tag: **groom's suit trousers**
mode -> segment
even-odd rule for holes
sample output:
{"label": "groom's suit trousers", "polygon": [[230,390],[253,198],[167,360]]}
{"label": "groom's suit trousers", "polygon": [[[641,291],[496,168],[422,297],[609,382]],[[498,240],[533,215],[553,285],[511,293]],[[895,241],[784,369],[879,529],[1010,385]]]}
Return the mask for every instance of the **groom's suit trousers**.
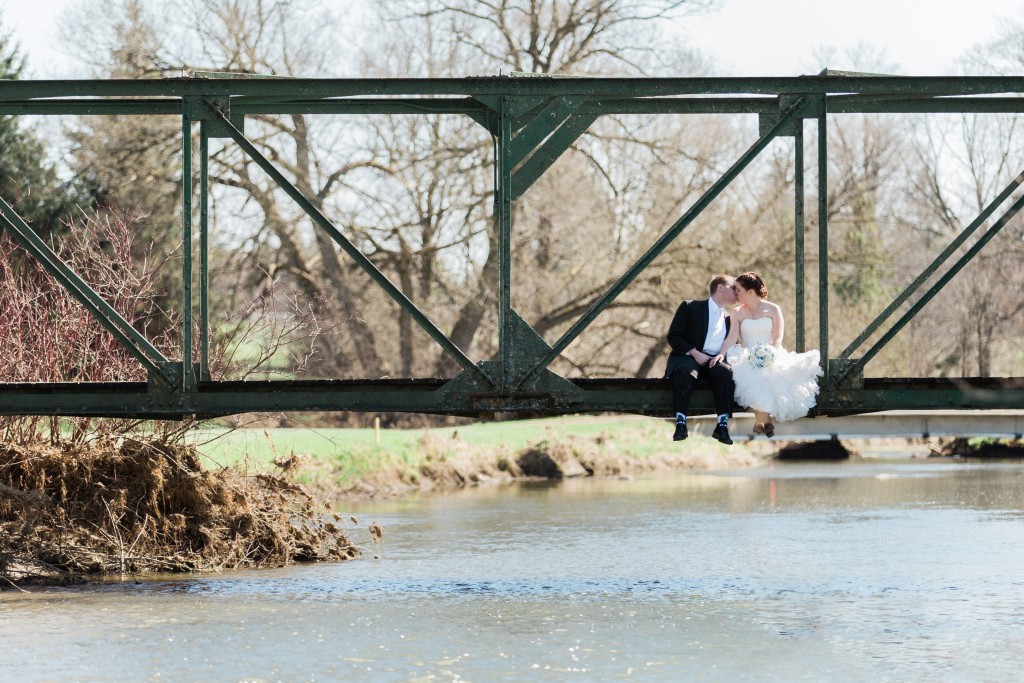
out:
{"label": "groom's suit trousers", "polygon": [[731,367],[722,361],[713,367],[701,366],[689,355],[673,356],[670,360],[667,373],[672,381],[672,399],[674,411],[678,413],[686,413],[689,406],[694,385],[699,380],[707,381],[711,386],[714,400],[715,410],[718,415],[731,414],[733,404],[734,386]]}

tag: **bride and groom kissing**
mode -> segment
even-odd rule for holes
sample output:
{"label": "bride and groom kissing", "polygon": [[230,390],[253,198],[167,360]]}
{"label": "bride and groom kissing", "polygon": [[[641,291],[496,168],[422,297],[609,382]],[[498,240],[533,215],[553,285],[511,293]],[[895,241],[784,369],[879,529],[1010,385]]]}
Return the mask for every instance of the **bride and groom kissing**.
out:
{"label": "bride and groom kissing", "polygon": [[782,309],[768,299],[768,289],[758,273],[748,272],[734,278],[728,275],[715,275],[708,284],[709,298],[682,302],[676,311],[667,335],[671,351],[664,375],[672,380],[672,397],[676,423],[673,439],[677,441],[688,438],[686,415],[695,383],[704,382],[710,384],[718,417],[712,436],[721,443],[732,444],[728,423],[734,403],[750,408],[755,413],[754,434],[774,435],[774,420],[787,421],[804,416],[815,404],[818,391],[817,377],[822,376],[819,351],[796,353],[786,351],[782,345],[785,327]]}

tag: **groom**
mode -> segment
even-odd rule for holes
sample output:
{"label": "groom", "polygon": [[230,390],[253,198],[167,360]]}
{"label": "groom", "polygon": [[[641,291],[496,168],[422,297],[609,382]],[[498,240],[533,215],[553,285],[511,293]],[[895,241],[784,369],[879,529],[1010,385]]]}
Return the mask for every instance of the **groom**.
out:
{"label": "groom", "polygon": [[725,307],[737,303],[735,278],[722,274],[713,276],[709,284],[710,299],[686,301],[680,304],[671,323],[667,337],[672,350],[669,356],[665,376],[672,379],[673,406],[676,414],[676,427],[673,440],[680,441],[688,437],[685,412],[688,408],[694,383],[698,381],[707,381],[712,387],[718,422],[711,436],[725,444],[732,444],[728,429],[728,420],[733,402],[734,386],[731,367],[721,359],[723,343],[729,331],[730,319]]}

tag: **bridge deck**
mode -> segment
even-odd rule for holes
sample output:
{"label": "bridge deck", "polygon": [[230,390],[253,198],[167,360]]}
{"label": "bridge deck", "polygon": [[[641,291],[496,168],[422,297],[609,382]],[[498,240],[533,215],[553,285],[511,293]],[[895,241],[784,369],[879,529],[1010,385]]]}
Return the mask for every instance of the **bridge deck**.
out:
{"label": "bridge deck", "polygon": [[[105,383],[0,383],[0,414],[173,418],[188,415],[218,416],[247,412],[337,411],[433,413],[485,417],[500,412],[523,416],[602,412],[619,412],[666,416],[671,414],[670,384],[665,379],[574,379],[507,394],[478,391],[455,380],[427,378],[421,379],[333,380],[299,380],[200,382],[195,391],[167,390],[157,383],[135,382]],[[812,416],[839,416],[891,410],[997,410],[1024,409],[1024,378],[868,378],[857,388],[823,388]],[[697,415],[712,412],[710,391],[698,388],[693,397],[691,413]]]}

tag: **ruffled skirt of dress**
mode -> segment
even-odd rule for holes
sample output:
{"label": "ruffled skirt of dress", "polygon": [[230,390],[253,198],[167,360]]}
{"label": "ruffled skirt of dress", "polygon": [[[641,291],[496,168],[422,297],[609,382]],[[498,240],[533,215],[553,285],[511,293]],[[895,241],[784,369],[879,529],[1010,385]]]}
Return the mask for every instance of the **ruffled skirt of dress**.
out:
{"label": "ruffled skirt of dress", "polygon": [[816,397],[819,391],[817,378],[822,376],[819,351],[815,350],[802,353],[791,352],[776,347],[774,362],[764,367],[759,367],[751,363],[748,354],[744,354],[744,347],[736,344],[727,351],[727,359],[732,367],[735,384],[735,400],[740,405],[768,413],[778,422],[793,420],[805,416],[816,403]]}

